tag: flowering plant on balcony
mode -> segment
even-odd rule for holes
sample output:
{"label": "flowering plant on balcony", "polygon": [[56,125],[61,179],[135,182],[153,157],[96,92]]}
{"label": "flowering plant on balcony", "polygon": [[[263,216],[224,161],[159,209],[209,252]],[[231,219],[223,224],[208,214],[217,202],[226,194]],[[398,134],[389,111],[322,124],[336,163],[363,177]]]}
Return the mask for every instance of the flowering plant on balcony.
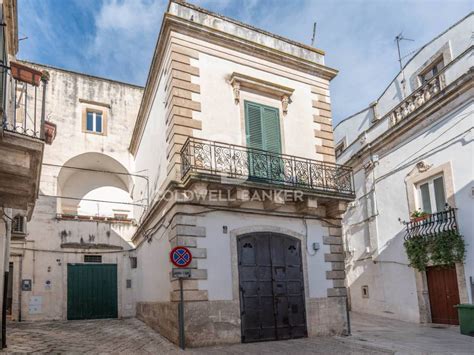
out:
{"label": "flowering plant on balcony", "polygon": [[420,209],[413,211],[410,216],[410,220],[413,222],[415,222],[423,220],[427,218],[430,214]]}

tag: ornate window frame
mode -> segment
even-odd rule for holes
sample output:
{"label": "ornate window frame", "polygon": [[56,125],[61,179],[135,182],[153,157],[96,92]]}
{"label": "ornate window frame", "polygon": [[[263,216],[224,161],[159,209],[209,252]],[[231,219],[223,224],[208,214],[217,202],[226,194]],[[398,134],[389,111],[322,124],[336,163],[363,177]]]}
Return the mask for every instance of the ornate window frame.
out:
{"label": "ornate window frame", "polygon": [[253,91],[264,93],[271,96],[278,97],[281,102],[281,111],[284,117],[287,114],[289,105],[291,102],[291,96],[294,91],[294,89],[270,82],[256,78],[247,75],[234,72],[231,75],[229,82],[233,90],[234,100],[237,105],[241,100],[240,90],[244,88]]}

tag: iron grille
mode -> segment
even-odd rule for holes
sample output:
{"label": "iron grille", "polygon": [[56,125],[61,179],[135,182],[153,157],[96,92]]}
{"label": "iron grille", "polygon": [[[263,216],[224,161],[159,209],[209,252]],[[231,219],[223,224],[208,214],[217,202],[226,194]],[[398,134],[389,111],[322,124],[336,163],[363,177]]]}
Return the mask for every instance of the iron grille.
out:
{"label": "iron grille", "polygon": [[350,167],[324,162],[242,146],[211,141],[189,137],[181,149],[182,179],[186,178],[189,173],[201,173],[229,178],[242,179],[254,182],[270,183],[284,186],[309,190],[320,190],[327,192],[347,195],[351,198],[354,194],[352,171]]}
{"label": "iron grille", "polygon": [[446,210],[439,212],[431,214],[419,220],[415,219],[410,221],[406,223],[406,231],[405,240],[413,237],[428,237],[436,235],[440,233],[447,232],[456,232],[458,229],[456,219],[455,208],[448,207]]}
{"label": "iron grille", "polygon": [[102,263],[102,255],[84,255],[84,263]]}

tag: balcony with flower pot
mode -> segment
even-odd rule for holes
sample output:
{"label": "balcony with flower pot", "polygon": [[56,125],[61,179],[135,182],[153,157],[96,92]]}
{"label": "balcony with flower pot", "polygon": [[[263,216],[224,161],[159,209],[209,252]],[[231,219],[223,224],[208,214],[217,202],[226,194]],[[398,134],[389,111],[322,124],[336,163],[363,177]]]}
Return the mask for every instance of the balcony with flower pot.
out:
{"label": "balcony with flower pot", "polygon": [[0,132],[0,202],[4,207],[25,210],[30,215],[38,194],[41,166],[45,142],[49,144],[53,141],[56,133],[56,126],[51,122],[47,122],[45,118],[46,106],[45,108],[46,93],[49,76],[47,72],[43,72],[22,63],[12,61],[5,67],[6,71],[2,89],[5,94],[0,101],[0,113],[1,117]]}

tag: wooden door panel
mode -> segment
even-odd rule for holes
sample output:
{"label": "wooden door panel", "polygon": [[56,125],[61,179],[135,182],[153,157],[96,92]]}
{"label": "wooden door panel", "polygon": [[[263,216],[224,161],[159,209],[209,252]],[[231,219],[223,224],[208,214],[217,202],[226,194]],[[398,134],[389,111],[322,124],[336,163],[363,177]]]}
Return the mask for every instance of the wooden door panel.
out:
{"label": "wooden door panel", "polygon": [[428,267],[426,272],[427,276],[429,296],[430,300],[432,323],[450,324],[458,325],[459,323],[457,310],[454,306],[460,303],[456,271],[454,266],[449,267]]}
{"label": "wooden door panel", "polygon": [[294,238],[283,235],[270,233],[257,233],[243,236],[238,239],[239,268],[239,274],[242,327],[242,338],[244,342],[287,339],[307,336],[305,306],[302,262],[300,241]]}

